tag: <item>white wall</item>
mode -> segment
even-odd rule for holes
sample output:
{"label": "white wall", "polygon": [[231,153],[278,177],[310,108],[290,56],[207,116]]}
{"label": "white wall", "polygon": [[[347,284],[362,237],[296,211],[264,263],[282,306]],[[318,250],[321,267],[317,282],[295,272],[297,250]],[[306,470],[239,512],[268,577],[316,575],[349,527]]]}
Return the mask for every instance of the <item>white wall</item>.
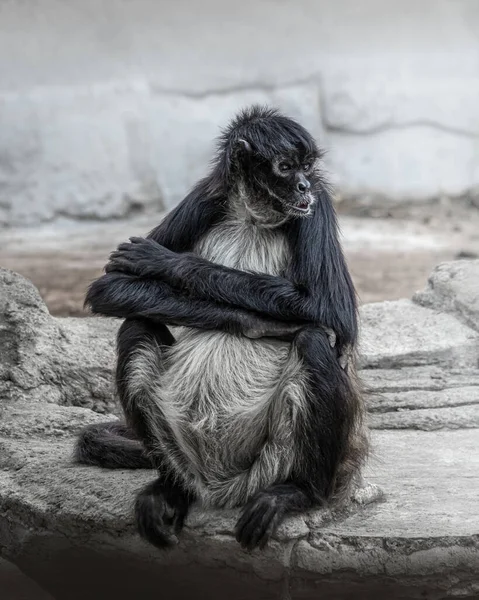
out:
{"label": "white wall", "polygon": [[64,216],[78,218],[108,218],[124,216],[142,207],[172,206],[204,171],[210,155],[212,139],[239,106],[258,101],[277,104],[311,128],[328,150],[328,166],[343,196],[381,196],[390,201],[421,200],[445,194],[457,196],[479,188],[479,4],[478,0],[335,0],[169,0],[1,0],[0,5],[0,224],[25,224]]}

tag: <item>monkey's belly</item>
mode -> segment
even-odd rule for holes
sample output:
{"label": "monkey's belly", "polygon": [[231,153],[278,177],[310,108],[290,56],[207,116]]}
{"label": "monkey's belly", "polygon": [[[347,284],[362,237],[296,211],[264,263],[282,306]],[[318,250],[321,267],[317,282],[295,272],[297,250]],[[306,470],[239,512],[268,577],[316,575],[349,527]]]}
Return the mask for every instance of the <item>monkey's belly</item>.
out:
{"label": "monkey's belly", "polygon": [[251,340],[244,338],[240,339],[225,333],[183,329],[178,332],[177,340],[166,358],[166,368],[161,377],[161,403],[174,432],[180,449],[187,457],[206,485],[233,477],[242,470],[248,469],[272,429],[280,427],[283,421],[289,429],[292,424],[281,410],[274,411],[271,406],[284,391],[302,377],[302,370],[298,359],[290,344],[271,339]]}

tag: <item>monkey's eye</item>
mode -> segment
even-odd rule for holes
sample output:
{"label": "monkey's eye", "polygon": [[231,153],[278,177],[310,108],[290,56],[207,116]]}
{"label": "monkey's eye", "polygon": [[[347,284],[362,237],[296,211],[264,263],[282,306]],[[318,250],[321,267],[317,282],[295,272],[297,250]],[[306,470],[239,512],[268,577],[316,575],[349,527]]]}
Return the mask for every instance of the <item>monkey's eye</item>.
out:
{"label": "monkey's eye", "polygon": [[302,165],[303,172],[304,171],[309,171],[311,167],[311,163],[309,162],[307,162]]}
{"label": "monkey's eye", "polygon": [[280,172],[285,173],[291,170],[292,167],[290,163],[285,162],[281,162],[278,166]]}

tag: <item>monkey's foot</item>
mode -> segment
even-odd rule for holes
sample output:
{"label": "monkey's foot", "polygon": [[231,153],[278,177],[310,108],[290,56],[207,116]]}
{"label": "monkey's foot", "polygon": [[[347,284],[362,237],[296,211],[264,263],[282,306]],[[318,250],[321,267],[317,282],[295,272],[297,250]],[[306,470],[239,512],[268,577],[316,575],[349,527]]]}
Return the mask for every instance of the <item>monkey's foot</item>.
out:
{"label": "monkey's foot", "polygon": [[236,538],[243,548],[251,550],[257,547],[263,548],[281,523],[286,515],[293,512],[300,512],[310,508],[312,504],[311,498],[294,483],[284,483],[274,485],[260,492],[247,503],[235,528]]}
{"label": "monkey's foot", "polygon": [[244,549],[251,550],[257,547],[263,549],[269,539],[280,523],[284,515],[284,513],[276,495],[265,492],[261,492],[246,505],[238,521],[235,529],[236,539]]}
{"label": "monkey's foot", "polygon": [[166,488],[161,481],[157,480],[151,483],[138,494],[135,504],[135,512],[138,532],[140,536],[158,548],[163,549],[171,547],[178,543],[177,536],[182,529],[190,506],[190,500],[184,492],[176,488]]}

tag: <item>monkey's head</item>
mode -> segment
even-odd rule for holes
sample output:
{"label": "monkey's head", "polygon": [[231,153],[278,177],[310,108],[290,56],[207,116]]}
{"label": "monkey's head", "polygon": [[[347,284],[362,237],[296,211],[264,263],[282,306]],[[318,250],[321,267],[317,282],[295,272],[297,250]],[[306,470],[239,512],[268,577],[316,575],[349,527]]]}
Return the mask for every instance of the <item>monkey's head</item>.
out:
{"label": "monkey's head", "polygon": [[312,136],[298,123],[274,110],[260,107],[253,107],[239,114],[224,133],[220,150],[225,156],[226,175],[230,187],[235,184],[239,186],[251,208],[260,209],[263,214],[269,208],[277,213],[294,217],[304,217],[311,214],[321,180],[318,168],[318,159],[322,156]]}

